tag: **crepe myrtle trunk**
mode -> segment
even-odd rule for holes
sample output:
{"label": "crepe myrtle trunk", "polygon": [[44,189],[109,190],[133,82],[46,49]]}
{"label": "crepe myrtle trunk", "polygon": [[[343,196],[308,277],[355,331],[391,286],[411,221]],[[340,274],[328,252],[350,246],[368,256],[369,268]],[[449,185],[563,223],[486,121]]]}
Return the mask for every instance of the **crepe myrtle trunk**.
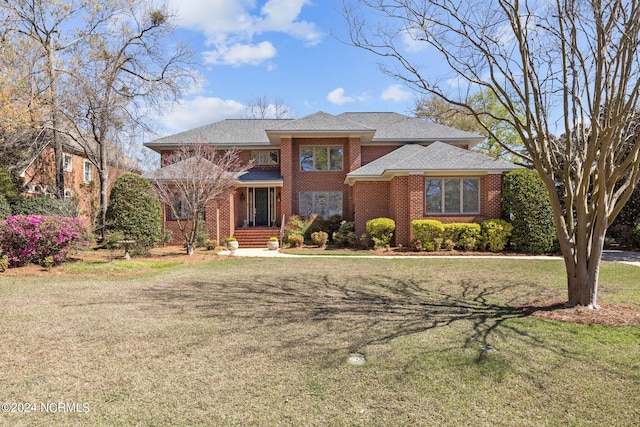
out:
{"label": "crepe myrtle trunk", "polygon": [[[608,226],[607,217],[600,207],[592,227],[588,227],[589,222],[583,218],[579,220],[574,228],[567,228],[566,222],[571,219],[559,213],[555,215],[556,228],[558,232],[558,239],[567,274],[567,281],[568,299],[566,305],[570,307],[575,306],[582,306],[594,309],[600,308],[597,297],[598,293],[599,275],[606,233]],[[577,216],[587,216],[585,204],[578,203]],[[552,204],[554,209],[561,210],[559,199],[552,197]],[[569,229],[574,232],[570,235]]]}

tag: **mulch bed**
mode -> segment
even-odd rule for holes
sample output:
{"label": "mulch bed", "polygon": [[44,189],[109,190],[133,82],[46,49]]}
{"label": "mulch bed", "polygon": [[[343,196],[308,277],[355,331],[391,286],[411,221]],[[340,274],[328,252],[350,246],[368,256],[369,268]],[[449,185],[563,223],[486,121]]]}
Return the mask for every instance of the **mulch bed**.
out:
{"label": "mulch bed", "polygon": [[543,302],[536,302],[520,308],[527,314],[539,318],[550,320],[583,324],[594,324],[610,326],[623,326],[640,325],[640,309],[633,307],[603,303],[600,303],[600,309],[596,310],[582,306],[566,307],[564,301],[554,300]]}

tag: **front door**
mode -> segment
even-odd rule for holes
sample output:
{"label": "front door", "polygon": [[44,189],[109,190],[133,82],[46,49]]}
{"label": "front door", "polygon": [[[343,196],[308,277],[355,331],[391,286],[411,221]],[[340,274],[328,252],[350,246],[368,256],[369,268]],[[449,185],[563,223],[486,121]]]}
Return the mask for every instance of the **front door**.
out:
{"label": "front door", "polygon": [[255,226],[269,226],[269,188],[254,188],[255,200]]}

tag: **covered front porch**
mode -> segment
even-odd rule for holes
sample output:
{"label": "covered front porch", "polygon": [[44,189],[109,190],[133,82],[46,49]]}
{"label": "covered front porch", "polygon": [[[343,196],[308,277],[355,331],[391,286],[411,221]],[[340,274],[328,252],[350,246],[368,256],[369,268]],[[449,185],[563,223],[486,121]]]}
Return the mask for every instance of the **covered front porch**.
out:
{"label": "covered front porch", "polygon": [[281,207],[282,187],[283,181],[281,176],[279,170],[253,170],[253,169],[239,177],[239,185],[236,189],[235,196],[235,218],[234,222],[237,229],[251,227],[280,227],[282,221],[281,216],[282,212]]}

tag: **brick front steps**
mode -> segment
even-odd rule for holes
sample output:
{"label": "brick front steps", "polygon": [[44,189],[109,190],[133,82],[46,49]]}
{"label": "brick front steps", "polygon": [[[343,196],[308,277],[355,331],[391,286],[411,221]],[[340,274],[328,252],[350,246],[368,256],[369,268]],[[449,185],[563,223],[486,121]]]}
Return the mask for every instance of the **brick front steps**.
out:
{"label": "brick front steps", "polygon": [[268,239],[273,236],[278,237],[279,235],[280,229],[271,227],[247,227],[245,228],[237,228],[234,233],[234,237],[238,240],[240,248],[266,248]]}

